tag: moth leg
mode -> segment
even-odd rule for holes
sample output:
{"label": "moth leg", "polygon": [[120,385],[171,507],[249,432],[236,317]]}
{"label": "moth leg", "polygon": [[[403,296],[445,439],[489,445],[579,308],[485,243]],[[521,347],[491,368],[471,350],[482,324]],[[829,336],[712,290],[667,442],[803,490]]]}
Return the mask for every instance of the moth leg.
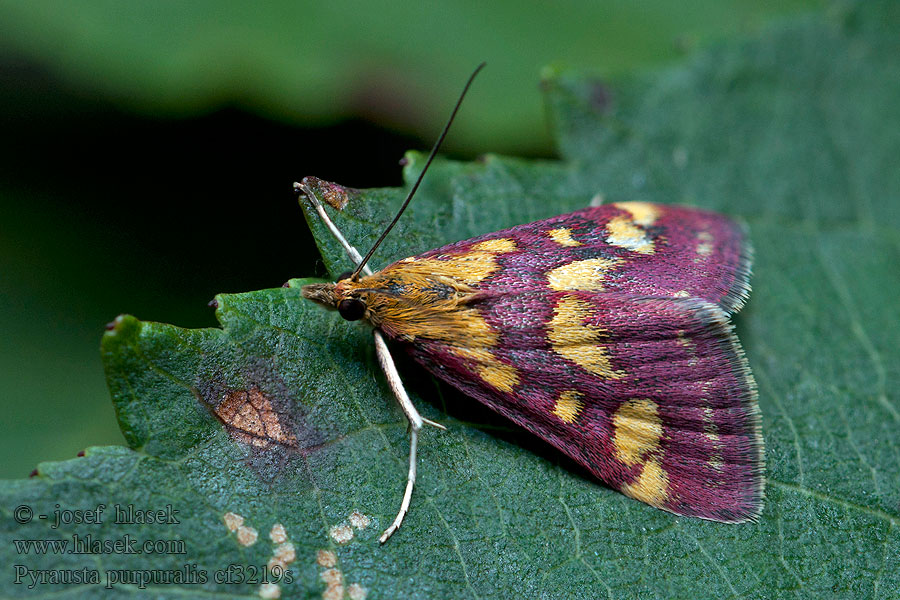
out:
{"label": "moth leg", "polygon": [[445,430],[444,426],[424,418],[420,415],[408,397],[382,334],[376,329],[374,333],[376,352],[381,368],[384,372],[389,385],[409,422],[410,442],[409,469],[406,487],[400,509],[393,523],[384,532],[378,541],[383,544],[400,526],[409,508],[416,477],[416,457],[419,431],[425,422]]}
{"label": "moth leg", "polygon": [[417,431],[422,428],[424,420],[410,400],[404,388],[400,377],[383,336],[377,328],[374,333],[376,353],[379,363],[386,377],[387,381],[401,408],[409,421],[412,430]]}
{"label": "moth leg", "polygon": [[[346,239],[337,227],[331,220],[325,211],[321,203],[311,188],[306,184],[302,182],[294,182],[294,191],[301,192],[307,197],[314,208],[333,236],[341,245],[355,266],[359,264],[362,260],[362,256]],[[372,273],[368,266],[364,266],[362,270],[364,275],[371,275]]]}
{"label": "moth leg", "polygon": [[447,427],[437,422],[428,419],[424,417],[422,417],[423,423],[427,424],[439,429],[446,431]]}
{"label": "moth leg", "polygon": [[398,530],[409,510],[410,503],[416,475],[416,456],[418,436],[418,430],[414,429],[410,432],[410,459],[408,478],[400,509],[392,524],[385,530],[379,539],[379,543],[383,544]]}

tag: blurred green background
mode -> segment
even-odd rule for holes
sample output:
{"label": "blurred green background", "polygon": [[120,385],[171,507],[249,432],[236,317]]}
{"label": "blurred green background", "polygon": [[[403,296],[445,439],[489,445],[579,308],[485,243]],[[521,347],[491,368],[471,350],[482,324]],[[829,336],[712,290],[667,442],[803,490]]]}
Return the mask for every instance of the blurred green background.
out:
{"label": "blurred green background", "polygon": [[678,2],[369,2],[94,2],[0,2],[0,401],[4,417],[0,423],[0,478],[25,477],[39,461],[66,459],[88,445],[122,443],[100,365],[98,346],[104,324],[121,312],[189,327],[216,326],[207,303],[215,294],[277,286],[289,278],[324,272],[291,191],[291,182],[309,174],[357,187],[400,185],[399,160],[406,148],[428,149],[469,72],[482,60],[488,61],[444,147],[446,154],[468,160],[488,151],[536,157],[553,157],[538,86],[541,66],[558,65],[588,69],[610,79],[668,63],[708,40],[749,33],[786,14],[825,9],[825,1],[698,0]]}

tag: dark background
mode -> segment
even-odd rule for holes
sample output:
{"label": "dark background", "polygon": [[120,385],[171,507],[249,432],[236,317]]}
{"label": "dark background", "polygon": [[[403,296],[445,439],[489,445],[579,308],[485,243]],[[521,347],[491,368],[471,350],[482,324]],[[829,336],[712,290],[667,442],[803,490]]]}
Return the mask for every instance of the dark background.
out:
{"label": "dark background", "polygon": [[483,59],[490,63],[474,87],[444,150],[446,155],[469,160],[486,151],[549,158],[554,153],[543,117],[538,86],[541,66],[550,64],[589,68],[612,79],[671,61],[706,40],[736,32],[745,34],[786,13],[821,6],[818,2],[697,1],[676,3],[576,2],[529,8],[517,3],[495,3],[486,15],[460,4],[431,7],[400,3],[389,11],[364,3],[284,3],[254,9],[239,3],[152,3],[146,6],[97,3],[0,3],[0,406],[2,410],[0,477],[23,477],[40,461],[66,459],[88,445],[122,443],[106,391],[98,349],[104,324],[122,312],[192,328],[217,325],[207,303],[215,294],[278,286],[289,278],[324,274],[291,188],[291,182],[309,174],[358,188],[402,185],[399,161],[406,149],[428,150],[468,73]]}

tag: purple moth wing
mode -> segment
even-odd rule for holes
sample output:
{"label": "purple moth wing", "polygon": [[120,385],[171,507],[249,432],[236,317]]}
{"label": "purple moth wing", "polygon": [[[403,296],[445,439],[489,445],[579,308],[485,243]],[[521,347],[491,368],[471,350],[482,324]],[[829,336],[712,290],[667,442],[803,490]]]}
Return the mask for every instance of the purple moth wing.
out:
{"label": "purple moth wing", "polygon": [[589,208],[473,238],[428,251],[414,258],[437,258],[465,251],[478,243],[498,239],[509,240],[516,251],[498,254],[497,261],[502,268],[478,284],[479,291],[510,287],[516,289],[583,289],[593,291],[613,291],[637,295],[702,298],[721,307],[728,315],[738,311],[748,296],[752,251],[742,228],[724,215],[690,207],[634,202],[623,202]]}
{"label": "purple moth wing", "polygon": [[723,215],[692,208],[629,202],[595,207],[461,241],[389,265],[380,274],[395,290],[426,273],[455,280],[475,293],[462,304],[451,303],[427,319],[409,320],[411,307],[377,324],[389,337],[403,344],[427,370],[559,448],[602,480],[627,495],[675,513],[728,522],[756,518],[762,504],[764,457],[755,385],[727,316],[739,309],[748,295],[751,252],[740,227]]}
{"label": "purple moth wing", "polygon": [[723,309],[702,299],[634,296],[611,292],[557,291],[541,290],[515,294],[498,292],[483,295],[474,306],[488,325],[501,333],[492,348],[461,347],[423,339],[407,346],[412,356],[432,373],[557,447],[606,483],[633,498],[678,514],[734,523],[755,518],[762,508],[764,457],[754,381]]}

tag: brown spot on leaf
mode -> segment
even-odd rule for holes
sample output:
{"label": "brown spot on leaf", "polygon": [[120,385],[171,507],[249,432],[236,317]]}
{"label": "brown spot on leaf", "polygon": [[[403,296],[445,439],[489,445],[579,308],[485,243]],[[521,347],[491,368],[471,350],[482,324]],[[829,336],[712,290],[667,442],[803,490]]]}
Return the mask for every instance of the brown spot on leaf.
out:
{"label": "brown spot on leaf", "polygon": [[295,447],[297,442],[290,430],[282,423],[279,415],[273,408],[270,400],[258,387],[247,390],[229,390],[222,401],[214,408],[215,413],[227,427],[229,432],[235,440],[257,447],[264,448],[277,444]]}
{"label": "brown spot on leaf", "polygon": [[[291,473],[309,479],[308,470],[285,468],[292,459],[308,455],[326,441],[325,436],[310,425],[305,417],[305,407],[296,400],[280,377],[275,373],[270,361],[238,355],[224,357],[210,356],[206,359],[213,364],[209,370],[202,369],[195,388],[195,394],[201,402],[222,425],[232,439],[241,446],[244,455],[242,459],[260,479],[270,484],[283,474]],[[225,376],[220,369],[236,364],[242,371]]]}

